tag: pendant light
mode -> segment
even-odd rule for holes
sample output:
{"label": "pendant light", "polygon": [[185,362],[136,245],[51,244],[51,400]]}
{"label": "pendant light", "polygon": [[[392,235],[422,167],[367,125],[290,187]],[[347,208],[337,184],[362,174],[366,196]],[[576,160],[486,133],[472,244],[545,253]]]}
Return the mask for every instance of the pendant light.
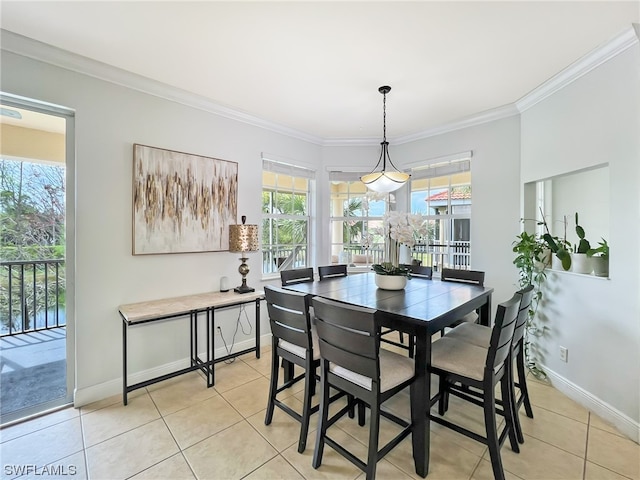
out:
{"label": "pendant light", "polygon": [[[383,140],[381,143],[381,153],[378,162],[371,173],[364,175],[360,178],[367,188],[376,192],[383,193],[387,193],[392,192],[402,187],[410,178],[409,174],[399,171],[391,161],[388,151],[388,143],[386,139],[386,95],[391,90],[391,86],[381,86],[378,90],[383,96]],[[387,161],[393,169],[392,171],[386,171]],[[382,170],[376,173],[376,170],[382,161]]]}

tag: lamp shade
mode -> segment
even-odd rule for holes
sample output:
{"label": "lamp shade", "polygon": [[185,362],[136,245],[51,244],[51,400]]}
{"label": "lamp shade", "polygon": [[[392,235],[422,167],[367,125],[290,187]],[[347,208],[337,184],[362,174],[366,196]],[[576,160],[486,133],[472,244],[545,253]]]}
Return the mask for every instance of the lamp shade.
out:
{"label": "lamp shade", "polygon": [[229,252],[242,252],[255,251],[259,250],[258,231],[258,225],[238,224],[240,225],[229,225]]}
{"label": "lamp shade", "polygon": [[381,193],[387,193],[392,192],[402,187],[408,180],[410,178],[409,174],[402,172],[386,172],[382,171],[368,174],[361,177],[361,180],[370,190]]}

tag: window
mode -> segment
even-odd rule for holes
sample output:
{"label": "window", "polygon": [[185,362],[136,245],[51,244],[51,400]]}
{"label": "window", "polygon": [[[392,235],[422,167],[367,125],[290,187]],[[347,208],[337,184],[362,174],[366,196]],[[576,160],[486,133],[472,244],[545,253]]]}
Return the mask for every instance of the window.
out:
{"label": "window", "polygon": [[313,171],[303,168],[263,159],[262,218],[262,230],[263,274],[271,274],[286,269],[305,267],[310,264],[310,249],[309,245],[310,231],[310,201],[315,175]]}
{"label": "window", "polygon": [[384,239],[376,231],[382,231],[382,220],[387,208],[388,194],[377,194],[368,190],[359,179],[360,174],[343,172],[330,172],[330,229],[331,263],[344,263],[352,267],[366,266],[383,261],[384,249]]}
{"label": "window", "polygon": [[411,184],[410,207],[412,213],[422,213],[427,215],[431,229],[429,241],[415,246],[413,257],[422,261],[422,265],[431,265],[436,270],[442,267],[470,269],[470,234],[472,195],[469,153],[465,158],[430,165],[412,170]]}

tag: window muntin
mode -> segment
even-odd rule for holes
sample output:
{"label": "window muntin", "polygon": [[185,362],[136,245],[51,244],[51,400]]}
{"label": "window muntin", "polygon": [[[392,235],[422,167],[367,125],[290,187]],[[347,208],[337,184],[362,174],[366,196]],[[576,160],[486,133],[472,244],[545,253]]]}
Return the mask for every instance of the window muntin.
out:
{"label": "window muntin", "polygon": [[263,173],[262,206],[262,243],[263,261],[262,272],[266,275],[276,273],[282,269],[306,267],[310,262],[310,249],[309,245],[310,231],[310,202],[313,183],[312,172],[296,167],[291,169],[291,174],[282,172],[277,170],[287,170],[286,166],[265,161]]}
{"label": "window muntin", "polygon": [[351,267],[363,267],[383,261],[384,249],[384,240],[378,232],[382,230],[382,218],[387,209],[387,195],[376,194],[368,190],[362,182],[357,180],[358,175],[354,174],[341,179],[333,177],[330,183],[330,237],[331,263],[345,263]]}
{"label": "window muntin", "polygon": [[432,265],[436,271],[442,267],[470,269],[470,237],[472,197],[470,163],[467,159],[461,162],[448,162],[417,170],[412,176],[410,199],[410,208],[412,212],[426,214],[433,234],[429,241],[414,247],[413,257],[422,261],[422,265]]}

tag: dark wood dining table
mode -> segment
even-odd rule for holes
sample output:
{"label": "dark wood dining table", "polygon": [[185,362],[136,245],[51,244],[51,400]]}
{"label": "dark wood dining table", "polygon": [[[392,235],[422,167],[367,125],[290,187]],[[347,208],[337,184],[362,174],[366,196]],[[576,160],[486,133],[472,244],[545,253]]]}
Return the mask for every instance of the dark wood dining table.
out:
{"label": "dark wood dining table", "polygon": [[414,461],[416,473],[422,477],[426,477],[429,469],[430,439],[430,420],[427,414],[430,407],[431,389],[428,371],[431,359],[431,336],[468,313],[478,309],[481,324],[490,325],[492,288],[445,281],[414,278],[409,281],[404,289],[395,291],[379,289],[375,283],[375,273],[371,272],[287,286],[286,289],[362,307],[375,309],[384,326],[415,336],[416,340],[415,363],[417,380],[412,387],[412,393],[418,401],[417,412],[423,412],[413,419],[415,423],[412,436]]}

